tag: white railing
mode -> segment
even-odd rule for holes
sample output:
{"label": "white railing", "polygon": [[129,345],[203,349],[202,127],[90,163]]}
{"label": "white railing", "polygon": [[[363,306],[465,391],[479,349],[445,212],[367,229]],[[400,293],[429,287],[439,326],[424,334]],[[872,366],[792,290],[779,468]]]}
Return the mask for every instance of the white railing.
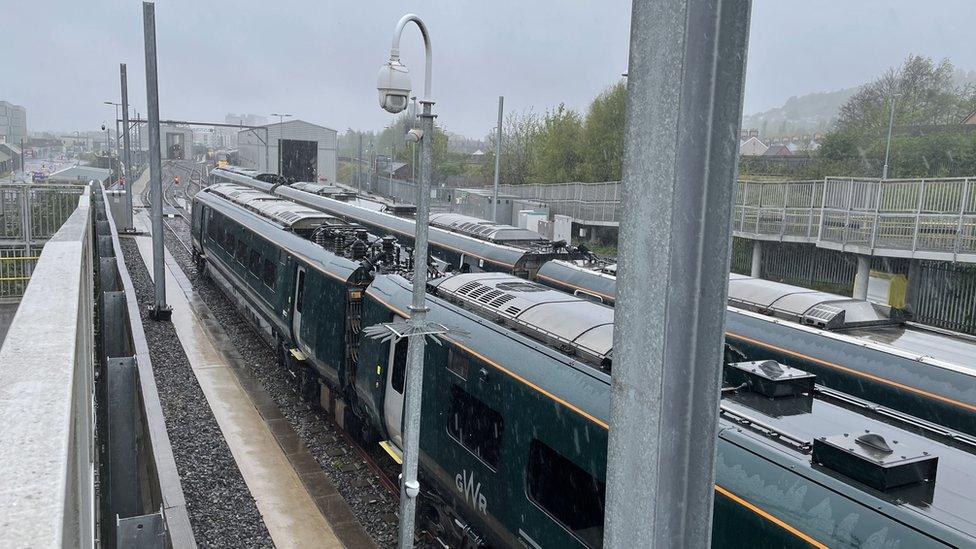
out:
{"label": "white railing", "polygon": [[733,215],[733,229],[735,236],[753,239],[810,242],[823,247],[874,255],[976,262],[976,178],[889,180],[829,177],[822,181],[764,182],[739,181]]}

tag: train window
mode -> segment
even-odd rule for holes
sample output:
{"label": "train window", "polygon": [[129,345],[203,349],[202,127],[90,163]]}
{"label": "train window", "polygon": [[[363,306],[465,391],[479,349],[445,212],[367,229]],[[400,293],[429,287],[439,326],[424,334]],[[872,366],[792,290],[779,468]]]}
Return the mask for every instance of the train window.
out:
{"label": "train window", "polygon": [[603,546],[604,513],[606,485],[568,459],[537,439],[530,444],[527,480],[527,494],[532,501],[558,521],[588,546],[598,548]]}
{"label": "train window", "polygon": [[276,278],[276,265],[271,261],[267,259],[264,259],[263,264],[263,268],[262,279],[265,285],[273,290],[275,286]]}
{"label": "train window", "polygon": [[296,293],[296,301],[295,308],[298,313],[302,313],[304,293],[305,271],[300,269],[298,272],[298,277]]}
{"label": "train window", "polygon": [[504,425],[502,415],[456,385],[451,384],[451,392],[450,411],[448,421],[448,432],[450,436],[492,468],[496,469],[499,461]]}
{"label": "train window", "polygon": [[249,253],[248,267],[250,272],[256,277],[261,277],[261,256],[259,252],[252,249]]}
{"label": "train window", "polygon": [[235,247],[235,237],[233,233],[228,229],[225,233],[225,238],[223,242],[223,247],[229,254],[233,254]]}
{"label": "train window", "polygon": [[391,384],[394,390],[401,394],[405,393],[404,392],[406,367],[408,352],[408,341],[405,337],[396,341],[396,346],[394,350],[394,354],[391,375]]}
{"label": "train window", "polygon": [[466,356],[462,352],[451,349],[448,356],[447,369],[451,372],[458,376],[463,380],[467,380],[470,363]]}
{"label": "train window", "polygon": [[236,249],[235,258],[241,265],[245,265],[247,260],[247,246],[244,241],[239,239],[236,244]]}

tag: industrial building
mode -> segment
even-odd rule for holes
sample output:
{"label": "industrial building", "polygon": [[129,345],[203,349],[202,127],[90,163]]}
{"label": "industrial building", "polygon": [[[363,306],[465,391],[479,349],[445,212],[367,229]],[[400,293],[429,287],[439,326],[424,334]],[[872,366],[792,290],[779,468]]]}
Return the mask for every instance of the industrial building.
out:
{"label": "industrial building", "polygon": [[241,166],[263,172],[275,172],[299,181],[336,182],[336,130],[301,120],[291,120],[280,123],[268,124],[258,128],[241,130],[238,134],[238,146]]}
{"label": "industrial building", "polygon": [[15,105],[6,101],[0,101],[0,142],[20,145],[22,141],[27,139],[26,109],[21,106]]}
{"label": "industrial building", "polygon": [[193,133],[191,128],[184,126],[180,126],[160,124],[160,139],[161,155],[162,159],[180,160],[191,156],[193,139]]}

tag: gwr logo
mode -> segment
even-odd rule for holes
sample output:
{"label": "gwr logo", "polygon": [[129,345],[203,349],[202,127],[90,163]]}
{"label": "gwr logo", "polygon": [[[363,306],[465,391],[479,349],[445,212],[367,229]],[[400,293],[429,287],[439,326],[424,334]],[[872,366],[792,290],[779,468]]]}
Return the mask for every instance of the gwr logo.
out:
{"label": "gwr logo", "polygon": [[473,471],[469,476],[465,469],[461,473],[457,474],[455,478],[457,489],[469,503],[484,514],[487,515],[486,507],[487,503],[485,496],[481,492],[481,482],[475,484],[475,480]]}

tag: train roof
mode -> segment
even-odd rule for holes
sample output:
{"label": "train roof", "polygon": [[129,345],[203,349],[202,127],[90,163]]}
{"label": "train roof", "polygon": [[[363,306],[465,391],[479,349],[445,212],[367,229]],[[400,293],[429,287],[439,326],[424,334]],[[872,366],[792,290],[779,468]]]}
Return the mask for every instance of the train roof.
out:
{"label": "train roof", "polygon": [[611,275],[602,273],[589,268],[579,266],[567,261],[553,260],[544,264],[537,273],[538,278],[553,283],[568,285],[575,288],[577,292],[587,294],[598,298],[603,302],[613,302],[615,298],[615,278]]}
{"label": "train roof", "polygon": [[[383,212],[366,209],[355,205],[308,193],[300,190],[287,187],[277,187],[276,192],[281,196],[289,198],[304,205],[366,225],[376,227],[397,236],[413,239],[415,232],[415,223],[413,219],[402,218]],[[432,226],[429,231],[429,238],[432,245],[450,249],[458,253],[470,255],[509,268],[514,268],[526,254],[526,250],[479,240]]]}
{"label": "train roof", "polygon": [[455,213],[436,213],[430,215],[431,225],[457,232],[483,240],[499,243],[508,243],[514,245],[529,243],[534,244],[547,242],[542,236],[532,231],[506,224],[500,224],[474,217]]}
{"label": "train roof", "polygon": [[323,213],[254,189],[240,185],[228,183],[221,183],[205,188],[204,192],[214,194],[232,202],[265,218],[284,228],[291,230],[303,230],[312,229],[322,225],[348,224],[333,216],[324,215]]}
{"label": "train roof", "polygon": [[289,184],[289,186],[307,192],[318,195],[331,197],[340,200],[348,200],[356,197],[356,193],[347,190],[339,186],[312,182],[297,182]]}
{"label": "train roof", "polygon": [[[920,531],[930,531],[931,527],[919,526],[917,518],[939,522],[947,531],[964,534],[955,540],[968,539],[970,544],[976,540],[976,501],[972,498],[976,485],[976,440],[957,433],[947,436],[945,429],[817,385],[812,392],[777,398],[749,390],[722,392],[720,429],[742,430],[761,446],[774,447],[795,459],[808,464],[810,469],[796,471],[808,477],[814,470],[827,473],[832,488],[839,487],[845,495],[862,501],[857,490],[879,499],[878,511],[890,515],[900,514],[895,520],[912,520]],[[934,478],[924,478],[899,486],[879,486],[874,475],[911,463],[918,464],[932,457],[936,457]],[[818,452],[818,445],[834,453]]]}
{"label": "train roof", "polygon": [[308,238],[308,232],[304,235],[288,230],[273,219],[252,208],[248,208],[243,205],[215,192],[208,192],[208,188],[195,195],[194,200],[205,204],[238,223],[262,238],[290,252],[313,268],[333,278],[346,282],[358,273],[363,271],[360,263],[338,255],[314,242]]}
{"label": "train roof", "polygon": [[751,311],[758,312],[799,323],[829,329],[839,329],[888,324],[899,324],[902,320],[890,317],[890,308],[877,305],[870,302],[767,280],[731,273],[729,277],[728,292],[728,300],[730,305]]}
{"label": "train roof", "polygon": [[613,338],[613,309],[504,273],[470,273],[455,275],[434,280],[429,283],[438,296],[493,319],[502,321],[511,328],[585,362],[606,369],[611,366]]}

